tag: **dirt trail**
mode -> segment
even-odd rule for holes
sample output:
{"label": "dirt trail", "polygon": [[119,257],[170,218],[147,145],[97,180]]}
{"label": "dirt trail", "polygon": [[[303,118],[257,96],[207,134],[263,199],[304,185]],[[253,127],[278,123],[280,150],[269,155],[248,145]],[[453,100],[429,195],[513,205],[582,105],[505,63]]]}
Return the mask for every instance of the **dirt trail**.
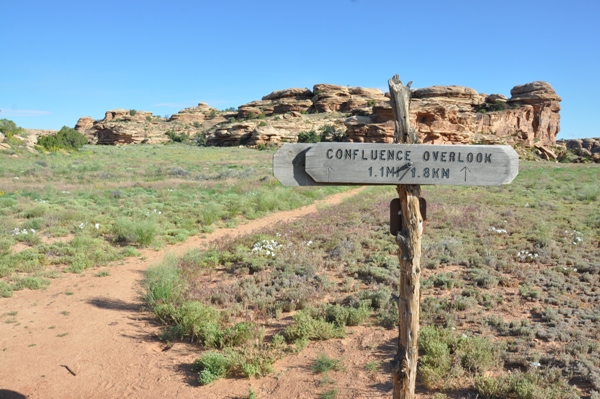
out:
{"label": "dirt trail", "polygon": [[[330,343],[316,343],[298,355],[277,362],[278,375],[257,380],[237,379],[222,380],[208,387],[198,387],[188,366],[197,356],[198,348],[178,342],[168,350],[156,338],[159,329],[150,313],[143,310],[140,284],[147,267],[157,263],[168,253],[179,255],[191,249],[206,246],[209,242],[229,236],[243,235],[280,221],[293,220],[316,211],[319,205],[336,204],[358,192],[361,188],[339,194],[297,210],[276,213],[233,229],[220,229],[204,238],[194,237],[183,243],[160,250],[142,250],[144,259],[129,259],[111,268],[109,277],[94,277],[98,270],[90,270],[83,274],[64,274],[43,291],[16,291],[12,298],[0,298],[0,398],[198,398],[248,397],[249,386],[255,387],[259,397],[317,397],[324,389],[310,372],[311,353],[323,353],[327,344],[337,347],[328,349],[344,354],[352,347],[375,347],[374,343],[391,339],[389,332],[378,329],[358,328],[347,338]],[[365,356],[374,356],[371,349],[370,354],[352,355],[347,359],[360,367],[345,372],[336,386],[354,393],[347,397],[388,397],[387,374],[363,375]],[[351,387],[360,378],[368,378],[376,387],[371,389]],[[382,351],[381,357],[392,352]]]}

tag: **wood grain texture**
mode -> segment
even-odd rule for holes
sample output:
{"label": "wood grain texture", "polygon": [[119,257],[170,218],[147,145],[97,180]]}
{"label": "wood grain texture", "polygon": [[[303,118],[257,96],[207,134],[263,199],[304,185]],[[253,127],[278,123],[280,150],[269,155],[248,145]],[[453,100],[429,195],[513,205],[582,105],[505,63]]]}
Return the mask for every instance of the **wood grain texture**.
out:
{"label": "wood grain texture", "polygon": [[[393,399],[413,399],[416,383],[418,356],[420,281],[421,240],[423,229],[423,219],[420,212],[420,186],[415,184],[400,184],[397,188],[403,220],[401,228],[396,237],[399,248],[400,277],[398,311],[399,309],[399,326],[398,349],[392,369],[393,389]],[[411,144],[411,150],[419,141],[418,136],[410,126],[408,117],[410,97],[410,83],[404,87],[397,74],[388,81],[396,123],[395,143]],[[413,175],[414,170],[413,159],[405,159],[407,169],[407,173]],[[410,149],[403,152],[405,158]]]}
{"label": "wood grain texture", "polygon": [[518,173],[518,155],[511,146],[475,145],[386,144],[356,143],[318,143],[309,148],[305,155],[306,171],[316,182],[327,183],[373,185],[396,184],[431,184],[454,185],[487,186],[506,184],[510,183]]}
{"label": "wood grain texture", "polygon": [[288,143],[279,148],[273,157],[273,175],[285,186],[315,186],[330,185],[326,183],[317,182],[309,175],[305,172],[305,153],[315,144],[309,143]]}
{"label": "wood grain texture", "polygon": [[412,83],[412,81],[407,84],[406,86],[401,83],[398,73],[388,80],[388,84],[390,91],[390,98],[396,125],[394,143],[401,143],[416,144],[420,142],[419,138],[415,130],[410,126],[409,117],[409,110],[411,94],[410,88]]}

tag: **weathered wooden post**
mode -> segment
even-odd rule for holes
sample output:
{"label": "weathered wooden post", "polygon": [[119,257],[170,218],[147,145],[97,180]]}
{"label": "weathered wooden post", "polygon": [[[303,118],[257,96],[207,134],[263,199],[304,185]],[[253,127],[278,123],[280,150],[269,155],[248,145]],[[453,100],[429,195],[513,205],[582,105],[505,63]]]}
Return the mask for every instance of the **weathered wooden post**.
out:
{"label": "weathered wooden post", "polygon": [[[420,210],[420,185],[410,184],[399,184],[397,188],[402,216],[402,226],[396,237],[399,247],[400,281],[398,306],[399,312],[399,326],[398,349],[392,369],[394,399],[412,399],[415,391],[418,357],[419,316],[421,239],[423,230],[423,221]],[[419,144],[419,139],[415,131],[410,127],[409,118],[409,105],[411,94],[410,89],[411,81],[405,87],[400,80],[397,74],[388,81],[392,106],[396,123],[394,143]],[[409,162],[406,167],[411,168],[413,164]]]}

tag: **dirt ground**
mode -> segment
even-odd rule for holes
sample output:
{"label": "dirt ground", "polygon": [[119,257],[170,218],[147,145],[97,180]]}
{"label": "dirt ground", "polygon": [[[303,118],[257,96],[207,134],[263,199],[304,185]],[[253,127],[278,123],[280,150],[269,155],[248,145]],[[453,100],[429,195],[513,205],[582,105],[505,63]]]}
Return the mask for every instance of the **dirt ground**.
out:
{"label": "dirt ground", "polygon": [[[209,242],[231,236],[242,235],[280,221],[297,219],[326,204],[335,205],[361,189],[356,189],[349,192],[338,194],[316,204],[292,211],[280,212],[232,229],[221,229],[203,237],[193,237],[186,242],[157,251],[150,249],[142,250],[142,257],[119,262],[107,268],[111,274],[105,277],[96,277],[98,270],[90,270],[82,274],[64,274],[43,291],[16,291],[12,298],[0,298],[0,398],[223,398],[247,398],[251,388],[258,398],[317,398],[336,389],[338,398],[390,398],[392,386],[389,371],[389,362],[395,352],[397,332],[375,327],[349,327],[346,338],[312,343],[301,353],[284,358],[275,364],[276,373],[260,379],[232,378],[220,380],[209,386],[200,386],[189,366],[198,357],[199,349],[191,344],[177,343],[169,348],[156,338],[161,328],[144,308],[141,285],[145,269],[163,260],[166,253],[179,255],[191,249],[206,246]],[[344,369],[316,375],[310,368],[320,354],[343,360]],[[377,371],[366,371],[365,364],[378,362]]]}

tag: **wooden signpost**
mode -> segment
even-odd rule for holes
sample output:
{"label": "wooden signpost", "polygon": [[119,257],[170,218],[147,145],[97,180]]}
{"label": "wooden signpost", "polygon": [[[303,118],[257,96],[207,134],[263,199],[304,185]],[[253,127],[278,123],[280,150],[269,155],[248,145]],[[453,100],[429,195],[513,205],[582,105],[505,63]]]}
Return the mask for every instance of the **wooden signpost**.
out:
{"label": "wooden signpost", "polygon": [[429,184],[490,186],[510,183],[518,173],[518,154],[509,146],[463,145],[429,145],[419,144],[418,136],[408,123],[410,84],[404,86],[397,75],[388,81],[392,106],[396,122],[395,144],[342,143],[285,144],[274,154],[273,167],[275,177],[285,186],[354,185],[397,185],[399,203],[392,213],[402,215],[395,223],[392,219],[390,228],[396,235],[399,251],[400,274],[398,351],[393,361],[392,374],[394,384],[393,399],[413,399],[416,380],[418,353],[420,280],[421,237],[423,233],[425,215],[420,214],[425,202],[421,197],[420,184]]}
{"label": "wooden signpost", "polygon": [[344,143],[325,142],[321,143],[285,144],[274,155],[274,174],[284,185],[291,186],[336,185],[377,185],[418,184],[490,186],[510,183],[518,174],[518,155],[512,147],[505,145],[452,145]]}

